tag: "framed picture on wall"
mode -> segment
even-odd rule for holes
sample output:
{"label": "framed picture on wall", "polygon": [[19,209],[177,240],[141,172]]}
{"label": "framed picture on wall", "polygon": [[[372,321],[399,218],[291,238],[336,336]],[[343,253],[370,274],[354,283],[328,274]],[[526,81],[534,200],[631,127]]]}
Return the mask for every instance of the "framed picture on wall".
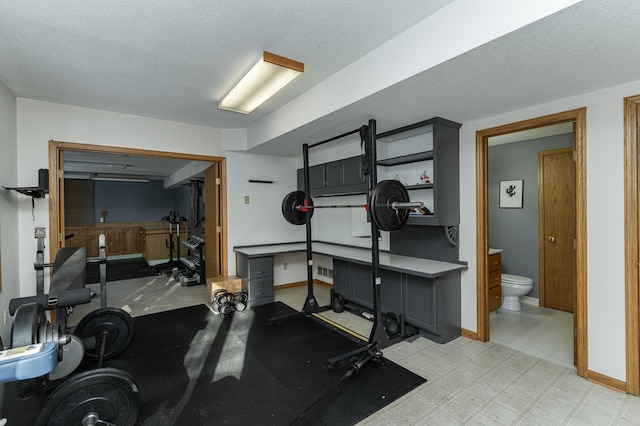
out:
{"label": "framed picture on wall", "polygon": [[504,180],[499,182],[499,208],[523,208],[523,179],[518,180]]}

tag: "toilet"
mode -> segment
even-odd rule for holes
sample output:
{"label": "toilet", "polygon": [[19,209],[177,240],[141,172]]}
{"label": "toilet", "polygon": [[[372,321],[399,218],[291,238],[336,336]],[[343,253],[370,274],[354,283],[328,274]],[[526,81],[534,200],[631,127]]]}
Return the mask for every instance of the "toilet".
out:
{"label": "toilet", "polygon": [[520,311],[521,307],[520,296],[524,296],[532,290],[533,286],[533,282],[531,278],[517,275],[507,274],[502,274],[501,289],[503,300],[501,307],[503,309],[511,311]]}

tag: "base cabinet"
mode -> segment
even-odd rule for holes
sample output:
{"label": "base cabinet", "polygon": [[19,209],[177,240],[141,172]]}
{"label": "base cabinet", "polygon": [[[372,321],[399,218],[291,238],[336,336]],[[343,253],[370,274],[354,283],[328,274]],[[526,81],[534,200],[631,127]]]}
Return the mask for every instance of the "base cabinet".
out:
{"label": "base cabinet", "polygon": [[499,308],[502,304],[501,283],[501,253],[490,254],[488,261],[488,283],[487,281],[489,312],[493,311]]}
{"label": "base cabinet", "polygon": [[[447,275],[435,278],[428,278],[384,269],[380,269],[381,286],[380,291],[380,304],[382,313],[394,312],[402,315],[406,323],[419,329],[421,336],[440,343],[445,343],[461,335],[460,284],[460,272],[453,272]],[[334,259],[334,290],[342,295],[345,300],[366,309],[373,309],[372,271],[370,266]]]}
{"label": "base cabinet", "polygon": [[74,246],[81,246],[86,248],[88,257],[98,257],[100,244],[99,239],[100,235],[105,235],[105,245],[108,256],[143,253],[144,249],[144,233],[142,228],[138,226],[125,226],[119,227],[116,225],[107,227],[99,226],[84,228],[80,228],[66,227],[66,233],[65,246],[69,247]]}
{"label": "base cabinet", "polygon": [[249,258],[248,256],[237,253],[237,276],[241,278],[242,282],[242,290],[248,294],[248,306],[251,307],[274,302],[273,261],[273,256]]}

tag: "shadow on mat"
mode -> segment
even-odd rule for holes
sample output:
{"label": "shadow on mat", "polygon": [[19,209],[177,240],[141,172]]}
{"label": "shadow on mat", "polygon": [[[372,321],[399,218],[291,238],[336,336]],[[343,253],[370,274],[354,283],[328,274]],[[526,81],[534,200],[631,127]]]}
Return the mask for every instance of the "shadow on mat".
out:
{"label": "shadow on mat", "polygon": [[[138,425],[226,424],[231,425],[257,424],[266,425],[288,425],[341,379],[346,370],[329,371],[325,366],[326,360],[359,347],[357,343],[313,319],[308,318],[274,327],[267,325],[268,318],[295,312],[283,303],[273,303],[224,317],[213,314],[204,304],[135,318],[136,333],[132,344],[116,359],[108,361],[105,366],[119,368],[132,374],[140,390],[141,402]],[[424,379],[387,360],[381,364],[368,362],[356,376],[349,379],[316,408],[301,424],[318,425],[350,425],[358,422],[423,383]],[[16,424],[33,424],[27,418],[23,423],[9,417]],[[84,369],[92,366],[83,364]]]}

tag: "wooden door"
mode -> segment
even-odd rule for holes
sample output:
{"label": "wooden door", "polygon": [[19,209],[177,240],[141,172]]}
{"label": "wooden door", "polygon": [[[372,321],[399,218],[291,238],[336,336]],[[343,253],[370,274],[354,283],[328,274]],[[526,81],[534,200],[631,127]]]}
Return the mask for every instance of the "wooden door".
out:
{"label": "wooden door", "polygon": [[575,260],[576,217],[575,202],[575,164],[573,160],[573,152],[571,148],[562,149],[540,152],[538,160],[539,188],[539,213],[540,225],[539,229],[540,247],[540,305],[551,308],[570,312],[574,312]]}
{"label": "wooden door", "polygon": [[221,241],[222,236],[221,231],[221,189],[220,166],[215,164],[204,171],[204,205],[205,215],[204,230],[205,242],[204,249],[205,271],[205,277],[210,278],[220,276],[224,274],[219,261],[220,257],[219,254],[222,246]]}

